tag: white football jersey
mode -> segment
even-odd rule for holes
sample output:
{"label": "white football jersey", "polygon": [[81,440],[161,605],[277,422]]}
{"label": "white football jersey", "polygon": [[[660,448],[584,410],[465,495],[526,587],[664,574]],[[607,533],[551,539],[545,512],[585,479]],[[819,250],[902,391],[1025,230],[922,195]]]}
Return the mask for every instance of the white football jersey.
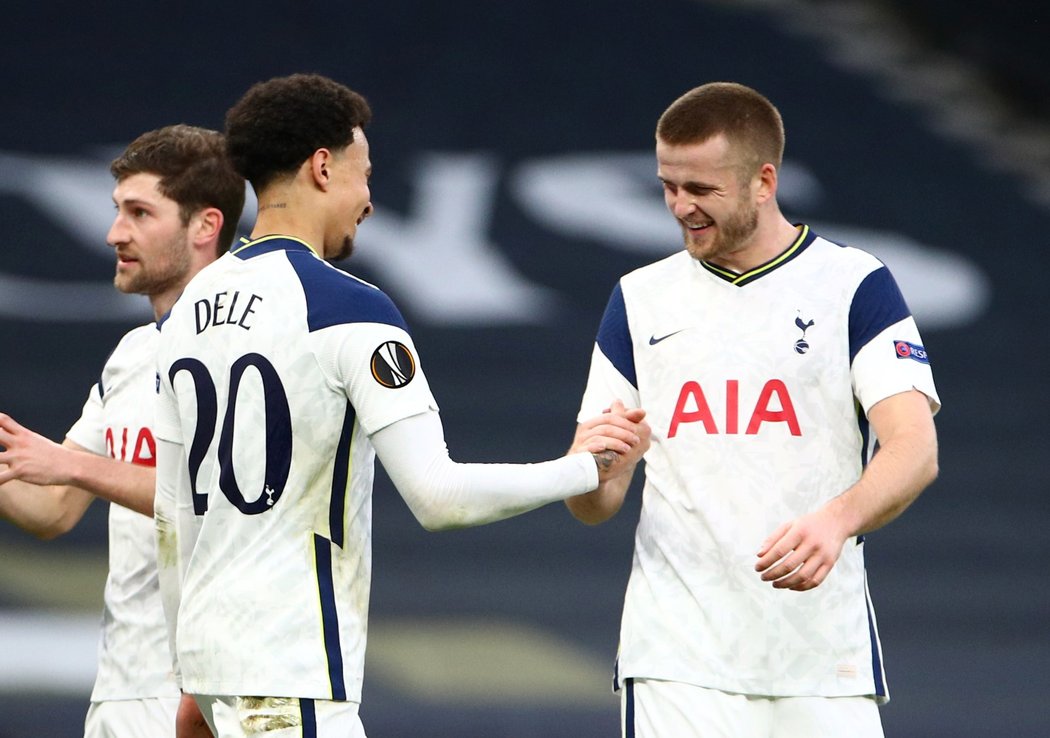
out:
{"label": "white football jersey", "polygon": [[679,253],[624,276],[614,290],[599,331],[579,419],[589,417],[618,398],[645,409],[654,435],[646,456],[643,501],[623,615],[616,681],[631,677],[680,681],[730,692],[770,696],[824,696],[867,695],[888,699],[879,641],[865,575],[862,540],[851,539],[823,585],[807,592],[776,590],[753,570],[761,543],[781,524],[812,511],[856,482],[875,447],[865,414],[880,399],[915,388],[927,395],[935,412],[940,407],[926,353],[907,306],[887,268],[870,254],[821,239],[802,225],[798,240],[775,260],[739,276]]}
{"label": "white football jersey", "polygon": [[[104,595],[104,607],[98,655],[99,664],[91,701],[121,700],[157,697],[178,698],[158,584],[154,522],[151,518],[109,502],[109,569]],[[155,441],[152,433],[156,359],[159,331],[154,323],[132,330],[124,336],[106,362],[99,382],[91,388],[80,418],[66,434],[70,440],[96,454],[151,467],[155,465]]]}
{"label": "white football jersey", "polygon": [[[437,409],[400,312],[382,291],[324,262],[301,240],[272,236],[241,244],[196,275],[162,325],[157,431],[159,443],[157,518],[164,595],[176,598],[165,570],[175,567],[183,576],[177,607],[176,648],[184,691],[197,694],[278,696],[360,701],[371,571],[371,496],[375,454],[368,436],[398,420]],[[161,510],[175,505],[173,531]],[[167,463],[168,441],[176,445],[178,460]]]}

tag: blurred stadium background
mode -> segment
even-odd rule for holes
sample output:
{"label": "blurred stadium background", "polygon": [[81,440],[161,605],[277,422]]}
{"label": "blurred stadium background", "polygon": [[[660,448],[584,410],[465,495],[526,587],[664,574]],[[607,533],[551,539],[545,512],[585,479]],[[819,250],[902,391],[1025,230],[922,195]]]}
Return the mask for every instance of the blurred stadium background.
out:
{"label": "blurred stadium background", "polygon": [[[791,217],[880,254],[894,270],[923,330],[946,408],[939,417],[942,477],[901,520],[868,538],[869,569],[894,699],[882,712],[887,735],[899,737],[1050,736],[1050,629],[1047,363],[1050,304],[1040,283],[1050,260],[1050,77],[1043,60],[1050,43],[1050,10],[1045,2],[970,0],[963,14],[948,0],[811,2],[796,0],[487,3],[474,0],[267,4],[187,2],[163,5],[20,3],[5,9],[0,127],[0,220],[4,225],[0,280],[0,410],[57,439],[62,437],[112,346],[125,330],[148,317],[145,300],[114,295],[105,233],[111,217],[109,157],[141,131],[177,121],[221,128],[223,111],[254,81],[297,71],[324,72],[363,92],[373,104],[374,217],[362,228],[357,254],[345,267],[391,292],[411,324],[457,460],[538,460],[562,453],[570,439],[597,321],[618,275],[680,247],[676,229],[662,208],[651,148],[655,118],[676,95],[705,80],[740,80],[766,93],[784,113],[789,139],[780,200]],[[381,474],[375,492],[374,588],[363,719],[371,738],[617,736],[618,706],[608,687],[637,511],[637,494],[616,520],[595,530],[576,525],[559,505],[487,528],[444,534],[425,533]],[[73,534],[46,544],[0,524],[0,736],[79,736],[94,671],[95,637],[105,570],[105,507],[97,502]]]}

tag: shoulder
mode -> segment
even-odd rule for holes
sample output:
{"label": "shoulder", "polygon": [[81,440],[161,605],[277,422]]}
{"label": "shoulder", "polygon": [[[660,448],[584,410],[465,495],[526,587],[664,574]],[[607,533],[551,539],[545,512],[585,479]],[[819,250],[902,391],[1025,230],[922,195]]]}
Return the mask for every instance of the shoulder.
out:
{"label": "shoulder", "polygon": [[880,269],[885,269],[883,262],[866,250],[849,244],[836,241],[820,236],[816,236],[807,251],[814,260],[820,260],[846,277],[852,277],[862,279],[869,274]]}
{"label": "shoulder", "polygon": [[678,285],[688,281],[693,271],[691,263],[693,259],[686,250],[681,250],[669,256],[638,268],[623,275],[614,289],[614,295],[633,303],[639,300],[646,302],[668,293]]}
{"label": "shoulder", "polygon": [[159,346],[159,331],[155,322],[131,330],[122,337],[105,361],[99,380],[99,394],[105,396],[108,390],[127,376],[133,376],[146,371],[153,366]]}
{"label": "shoulder", "polygon": [[669,295],[678,289],[677,285],[690,274],[692,257],[683,250],[663,259],[638,268],[622,276],[612,290],[599,328],[598,343],[605,348],[610,348],[614,342],[619,344],[625,352],[631,341],[629,323],[640,314],[649,314],[667,301],[674,299]]}
{"label": "shoulder", "polygon": [[313,331],[336,325],[367,322],[393,325],[408,330],[405,320],[392,300],[379,288],[331,265],[311,253],[299,252],[287,252],[287,258],[301,285],[306,299],[309,330]]}
{"label": "shoulder", "polygon": [[127,332],[120,340],[114,348],[106,362],[107,366],[121,360],[126,357],[133,357],[144,353],[151,356],[156,349],[159,338],[159,329],[157,323],[150,323],[135,328]]}
{"label": "shoulder", "polygon": [[152,322],[147,324],[139,326],[128,331],[121,339],[118,343],[118,346],[138,346],[144,344],[154,343],[158,335],[158,328],[157,323]]}
{"label": "shoulder", "polygon": [[820,282],[828,284],[829,288],[841,290],[851,295],[850,311],[852,324],[856,324],[862,316],[877,315],[876,323],[884,325],[910,316],[910,311],[896,281],[887,266],[874,255],[863,249],[818,237],[810,247],[817,267],[814,271],[820,275]]}
{"label": "shoulder", "polygon": [[621,279],[621,283],[630,287],[639,287],[658,283],[670,276],[677,276],[687,271],[692,258],[687,251],[681,250],[664,258],[638,268],[624,275]]}

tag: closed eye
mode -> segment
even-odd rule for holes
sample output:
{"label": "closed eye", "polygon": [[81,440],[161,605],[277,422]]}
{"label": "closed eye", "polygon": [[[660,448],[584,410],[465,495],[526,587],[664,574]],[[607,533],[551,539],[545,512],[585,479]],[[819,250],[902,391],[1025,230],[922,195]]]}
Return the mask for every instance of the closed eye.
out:
{"label": "closed eye", "polygon": [[699,197],[709,194],[718,190],[716,186],[705,185],[694,182],[688,182],[681,186],[665,180],[661,180],[664,190],[672,195],[676,194],[680,188],[690,195]]}

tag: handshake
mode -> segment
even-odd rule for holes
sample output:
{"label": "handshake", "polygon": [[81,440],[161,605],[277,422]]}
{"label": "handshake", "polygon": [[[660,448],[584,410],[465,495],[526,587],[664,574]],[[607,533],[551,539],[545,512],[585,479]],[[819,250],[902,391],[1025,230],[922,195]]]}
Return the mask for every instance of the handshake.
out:
{"label": "handshake", "polygon": [[594,458],[598,467],[599,485],[623,475],[631,473],[650,445],[651,429],[644,420],[646,413],[642,408],[626,409],[621,401],[617,400],[604,413],[579,424],[569,453],[590,452]]}

